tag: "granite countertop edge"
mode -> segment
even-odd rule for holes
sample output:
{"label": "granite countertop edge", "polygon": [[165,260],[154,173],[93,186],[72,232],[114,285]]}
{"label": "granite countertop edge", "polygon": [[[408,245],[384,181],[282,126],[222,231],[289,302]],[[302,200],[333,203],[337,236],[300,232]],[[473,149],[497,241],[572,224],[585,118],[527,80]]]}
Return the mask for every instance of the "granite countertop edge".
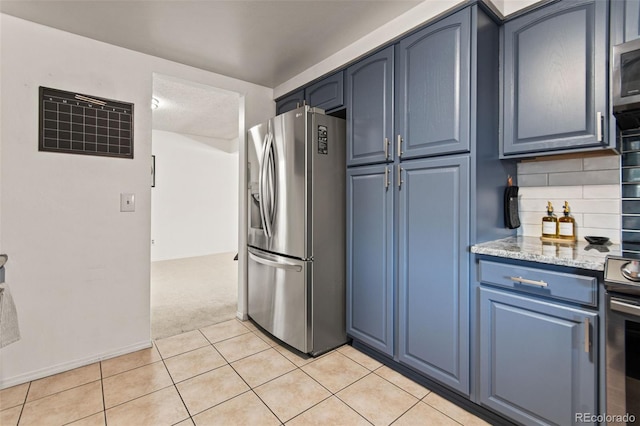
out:
{"label": "granite countertop edge", "polygon": [[620,245],[612,244],[606,247],[608,252],[601,252],[597,250],[589,250],[589,243],[579,241],[575,244],[574,254],[570,257],[542,253],[542,243],[540,239],[536,237],[529,237],[517,236],[481,243],[471,246],[471,253],[520,260],[562,266],[598,271],[604,271],[605,262],[607,255],[620,255]]}

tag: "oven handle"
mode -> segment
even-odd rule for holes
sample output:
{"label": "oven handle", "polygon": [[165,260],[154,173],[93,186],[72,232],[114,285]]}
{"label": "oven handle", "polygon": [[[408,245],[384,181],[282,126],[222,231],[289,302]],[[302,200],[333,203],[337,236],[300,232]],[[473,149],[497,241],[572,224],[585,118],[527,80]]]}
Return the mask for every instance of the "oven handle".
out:
{"label": "oven handle", "polygon": [[610,299],[610,308],[611,310],[631,315],[640,317],[640,306],[638,306],[626,303],[614,299]]}

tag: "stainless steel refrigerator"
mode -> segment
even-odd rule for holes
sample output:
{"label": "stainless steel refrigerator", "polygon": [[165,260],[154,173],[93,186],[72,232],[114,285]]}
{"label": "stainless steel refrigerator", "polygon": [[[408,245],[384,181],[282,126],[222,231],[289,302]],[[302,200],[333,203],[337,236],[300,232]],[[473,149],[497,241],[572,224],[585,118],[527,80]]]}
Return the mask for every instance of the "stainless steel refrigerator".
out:
{"label": "stainless steel refrigerator", "polygon": [[346,342],[345,319],[345,120],[325,115],[322,110],[305,106],[275,117],[263,124],[252,127],[248,132],[247,144],[249,196],[248,257],[248,315],[259,325],[274,336],[302,352],[317,356]]}

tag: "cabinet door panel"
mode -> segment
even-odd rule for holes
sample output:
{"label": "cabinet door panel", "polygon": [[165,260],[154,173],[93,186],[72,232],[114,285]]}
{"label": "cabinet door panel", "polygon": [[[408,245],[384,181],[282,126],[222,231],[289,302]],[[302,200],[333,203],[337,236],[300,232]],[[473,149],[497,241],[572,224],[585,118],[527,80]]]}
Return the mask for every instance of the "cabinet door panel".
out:
{"label": "cabinet door panel", "polygon": [[313,107],[321,108],[327,111],[337,108],[342,107],[344,103],[343,98],[344,100],[344,75],[343,70],[310,86],[305,89],[305,97],[307,104]]}
{"label": "cabinet door panel", "polygon": [[304,101],[304,90],[300,90],[297,92],[295,92],[283,98],[279,99],[276,103],[276,116],[284,113],[295,109],[303,105]]}
{"label": "cabinet door panel", "polygon": [[616,0],[611,2],[611,44],[614,45],[640,38],[640,0]]}
{"label": "cabinet door panel", "polygon": [[393,186],[392,177],[387,165],[352,168],[347,171],[347,334],[391,356],[393,355],[393,267],[392,261],[393,245]]}
{"label": "cabinet door panel", "polygon": [[[607,82],[606,65],[606,2],[592,1],[560,2],[506,23],[503,28],[503,86],[504,106],[503,125],[504,129],[503,150],[505,155],[530,152],[605,146],[606,128],[599,129],[607,124],[606,93]],[[600,115],[606,119],[599,122]]]}
{"label": "cabinet door panel", "polygon": [[[598,346],[597,337],[598,326],[596,313],[482,288],[480,292],[480,350],[481,402],[494,409],[524,424],[577,424],[575,413],[597,413],[597,367],[596,354]],[[585,352],[585,332],[589,332],[590,345],[589,352]]]}
{"label": "cabinet door panel", "polygon": [[404,363],[464,393],[469,394],[469,332],[468,323],[469,257],[467,250],[469,243],[469,156],[421,160],[415,160],[402,163],[404,181],[400,190],[399,203],[399,360]]}
{"label": "cabinet door panel", "polygon": [[470,9],[468,8],[400,41],[398,51],[399,69],[397,77],[397,132],[403,139],[403,158],[469,151],[470,131]]}
{"label": "cabinet door panel", "polygon": [[[353,65],[347,69],[346,85],[347,123],[347,164],[352,165],[389,161],[393,161],[393,85],[394,51],[391,46]],[[388,156],[385,157],[385,137],[389,142]]]}

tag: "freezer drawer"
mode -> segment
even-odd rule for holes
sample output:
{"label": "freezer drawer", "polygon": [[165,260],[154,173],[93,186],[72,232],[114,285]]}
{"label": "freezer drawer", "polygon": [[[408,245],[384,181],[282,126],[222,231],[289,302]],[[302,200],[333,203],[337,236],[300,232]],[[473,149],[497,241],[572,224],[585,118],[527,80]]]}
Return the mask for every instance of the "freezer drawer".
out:
{"label": "freezer drawer", "polygon": [[311,282],[312,262],[293,259],[275,255],[253,248],[249,246],[248,277],[248,313],[251,318],[266,330],[279,339],[301,351],[307,353],[312,350],[312,339],[310,325],[308,303],[309,290],[307,284]]}

